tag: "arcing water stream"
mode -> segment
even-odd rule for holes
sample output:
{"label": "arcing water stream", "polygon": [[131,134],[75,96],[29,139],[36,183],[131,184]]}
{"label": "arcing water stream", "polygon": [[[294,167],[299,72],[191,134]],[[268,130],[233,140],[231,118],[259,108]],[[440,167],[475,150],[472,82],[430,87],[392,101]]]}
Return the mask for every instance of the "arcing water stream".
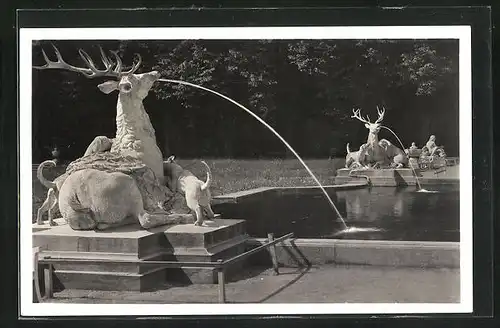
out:
{"label": "arcing water stream", "polygon": [[[207,91],[225,99],[229,101],[244,110],[253,117],[261,123],[278,137],[286,147],[290,150],[303,166],[321,189],[324,195],[327,199],[329,203],[332,208],[336,213],[343,226],[342,232],[353,232],[355,228],[348,228],[345,221],[332,200],[322,185],[314,174],[297,153],[287,142],[283,137],[268,124],[258,116],[248,109],[242,105],[228,97],[220,93],[202,86],[183,81],[177,80],[159,78],[158,81],[181,84],[193,87]],[[354,231],[360,231],[359,229]]]}

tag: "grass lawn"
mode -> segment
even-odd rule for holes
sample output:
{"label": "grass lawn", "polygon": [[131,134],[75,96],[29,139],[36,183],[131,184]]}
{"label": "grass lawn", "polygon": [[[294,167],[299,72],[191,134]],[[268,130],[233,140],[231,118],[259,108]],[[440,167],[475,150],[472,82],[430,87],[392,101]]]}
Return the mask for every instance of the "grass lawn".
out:
{"label": "grass lawn", "polygon": [[[313,186],[317,185],[297,159],[252,160],[214,159],[204,159],[210,167],[212,172],[212,182],[211,189],[213,196],[244,190],[261,187]],[[304,161],[322,184],[327,185],[334,184],[336,170],[344,166],[345,159],[310,159]],[[34,166],[33,179],[33,211],[32,222],[36,222],[36,212],[46,198],[47,189],[41,185],[36,176],[36,166]],[[200,163],[200,159],[177,159],[178,163],[204,181],[206,177],[205,167]],[[45,173],[46,177],[51,180],[63,172],[62,168],[47,169]]]}
{"label": "grass lawn", "polygon": [[[211,188],[213,196],[260,187],[275,187],[308,186],[316,185],[316,183],[297,159],[254,160],[208,159],[204,161],[211,167],[213,182]],[[311,159],[304,161],[322,184],[327,185],[334,184],[336,170],[344,166],[344,159]],[[201,179],[205,181],[205,168],[198,159],[192,160],[187,160],[177,159],[178,163],[192,172]]]}

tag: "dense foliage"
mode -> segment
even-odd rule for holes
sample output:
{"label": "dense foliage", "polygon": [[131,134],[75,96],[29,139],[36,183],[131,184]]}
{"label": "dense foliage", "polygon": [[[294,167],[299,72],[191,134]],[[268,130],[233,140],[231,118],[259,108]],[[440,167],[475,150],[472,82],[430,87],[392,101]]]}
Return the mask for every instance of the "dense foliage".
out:
{"label": "dense foliage", "polygon": [[[452,40],[225,40],[186,40],[182,41],[54,41],[67,62],[83,66],[77,50],[82,47],[98,62],[98,43],[106,50],[118,50],[127,65],[132,63],[134,53],[140,53],[143,59],[142,71],[157,69],[164,78],[179,79],[211,88],[228,96],[247,107],[275,128],[304,157],[344,156],[347,141],[355,148],[366,139],[367,131],[362,123],[351,118],[352,108],[357,107],[374,119],[377,105],[386,107],[385,124],[395,130],[407,146],[413,141],[422,146],[430,134],[435,134],[449,155],[458,155],[458,42]],[[156,130],[158,142],[165,156],[173,153],[180,157],[277,157],[289,155],[286,149],[274,135],[252,117],[231,103],[202,90],[176,84],[157,82],[144,103]],[[105,95],[95,87],[104,80],[92,80],[71,72],[52,70],[41,71],[33,70],[33,116],[34,162],[50,157],[50,149],[57,144],[62,150],[62,156],[69,159],[80,156],[95,135],[113,136],[115,132],[116,93]],[[49,43],[35,42],[33,48],[34,64],[43,65],[42,46],[50,57],[55,58]],[[387,131],[382,131],[380,137],[397,142]]]}

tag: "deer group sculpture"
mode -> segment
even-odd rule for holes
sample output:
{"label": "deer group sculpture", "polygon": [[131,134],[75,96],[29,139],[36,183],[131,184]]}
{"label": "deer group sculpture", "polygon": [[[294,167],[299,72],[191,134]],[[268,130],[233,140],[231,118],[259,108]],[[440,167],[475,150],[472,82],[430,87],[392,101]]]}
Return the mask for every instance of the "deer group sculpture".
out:
{"label": "deer group sculpture", "polygon": [[385,108],[380,109],[377,105],[378,118],[372,123],[368,115],[365,118],[361,116],[361,109],[353,109],[353,114],[350,118],[355,118],[365,124],[365,126],[369,131],[366,143],[362,145],[362,146],[358,152],[363,154],[357,162],[352,161],[352,153],[348,148],[348,153],[346,159],[346,167],[349,168],[384,168],[392,165],[398,168],[402,167],[407,164],[407,158],[404,152],[385,139],[379,140],[378,135],[381,129],[383,120],[385,115]]}
{"label": "deer group sculpture", "polygon": [[99,136],[94,139],[87,149],[84,156],[70,164],[66,171],[67,176],[60,188],[58,201],[61,214],[74,230],[104,229],[130,223],[136,219],[144,228],[195,220],[193,215],[177,215],[169,212],[163,207],[174,194],[165,186],[164,179],[162,154],[156,142],[155,131],[142,102],[159,76],[157,70],[140,74],[136,73],[142,62],[140,55],[136,54],[137,59],[129,70],[124,70],[122,61],[117,52],[111,52],[115,60],[111,60],[100,46],[101,59],[104,69],[99,69],[88,53],[80,48],[79,53],[87,67],[77,67],[67,63],[56,46],[52,44],[57,60],[51,60],[42,48],[42,54],[46,63],[42,66],[34,66],[38,70],[51,69],[60,69],[79,73],[90,79],[101,77],[114,78],[98,85],[99,90],[106,94],[118,90],[118,99],[116,107],[116,134],[114,138]]}

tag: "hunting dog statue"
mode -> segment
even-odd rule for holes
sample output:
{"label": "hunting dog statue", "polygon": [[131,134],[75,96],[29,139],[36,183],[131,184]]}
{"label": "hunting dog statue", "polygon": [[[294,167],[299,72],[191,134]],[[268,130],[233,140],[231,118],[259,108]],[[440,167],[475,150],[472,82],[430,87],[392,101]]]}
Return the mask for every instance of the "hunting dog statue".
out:
{"label": "hunting dog statue", "polygon": [[38,166],[37,171],[37,177],[42,184],[48,189],[47,196],[45,200],[37,212],[37,224],[42,226],[43,222],[43,215],[48,211],[48,222],[51,227],[57,225],[54,220],[54,216],[55,212],[59,209],[58,204],[59,192],[68,175],[65,173],[57,177],[54,181],[50,181],[46,179],[43,175],[43,171],[45,167],[49,166],[56,167],[56,162],[52,160],[48,160],[43,162]]}
{"label": "hunting dog statue", "polygon": [[186,203],[189,209],[195,213],[196,217],[195,225],[202,226],[205,216],[212,220],[216,217],[210,205],[211,201],[210,185],[212,180],[210,168],[206,162],[202,161],[200,162],[206,167],[207,173],[206,181],[204,182],[199,179],[191,172],[180,166],[175,160],[175,156],[170,156],[164,163],[164,174],[166,183],[170,190],[175,193],[178,192],[184,195]]}
{"label": "hunting dog statue", "polygon": [[345,167],[348,168],[357,168],[364,167],[363,163],[365,162],[366,151],[368,147],[366,143],[361,145],[358,151],[350,151],[349,143],[348,142],[346,147],[347,151]]}

